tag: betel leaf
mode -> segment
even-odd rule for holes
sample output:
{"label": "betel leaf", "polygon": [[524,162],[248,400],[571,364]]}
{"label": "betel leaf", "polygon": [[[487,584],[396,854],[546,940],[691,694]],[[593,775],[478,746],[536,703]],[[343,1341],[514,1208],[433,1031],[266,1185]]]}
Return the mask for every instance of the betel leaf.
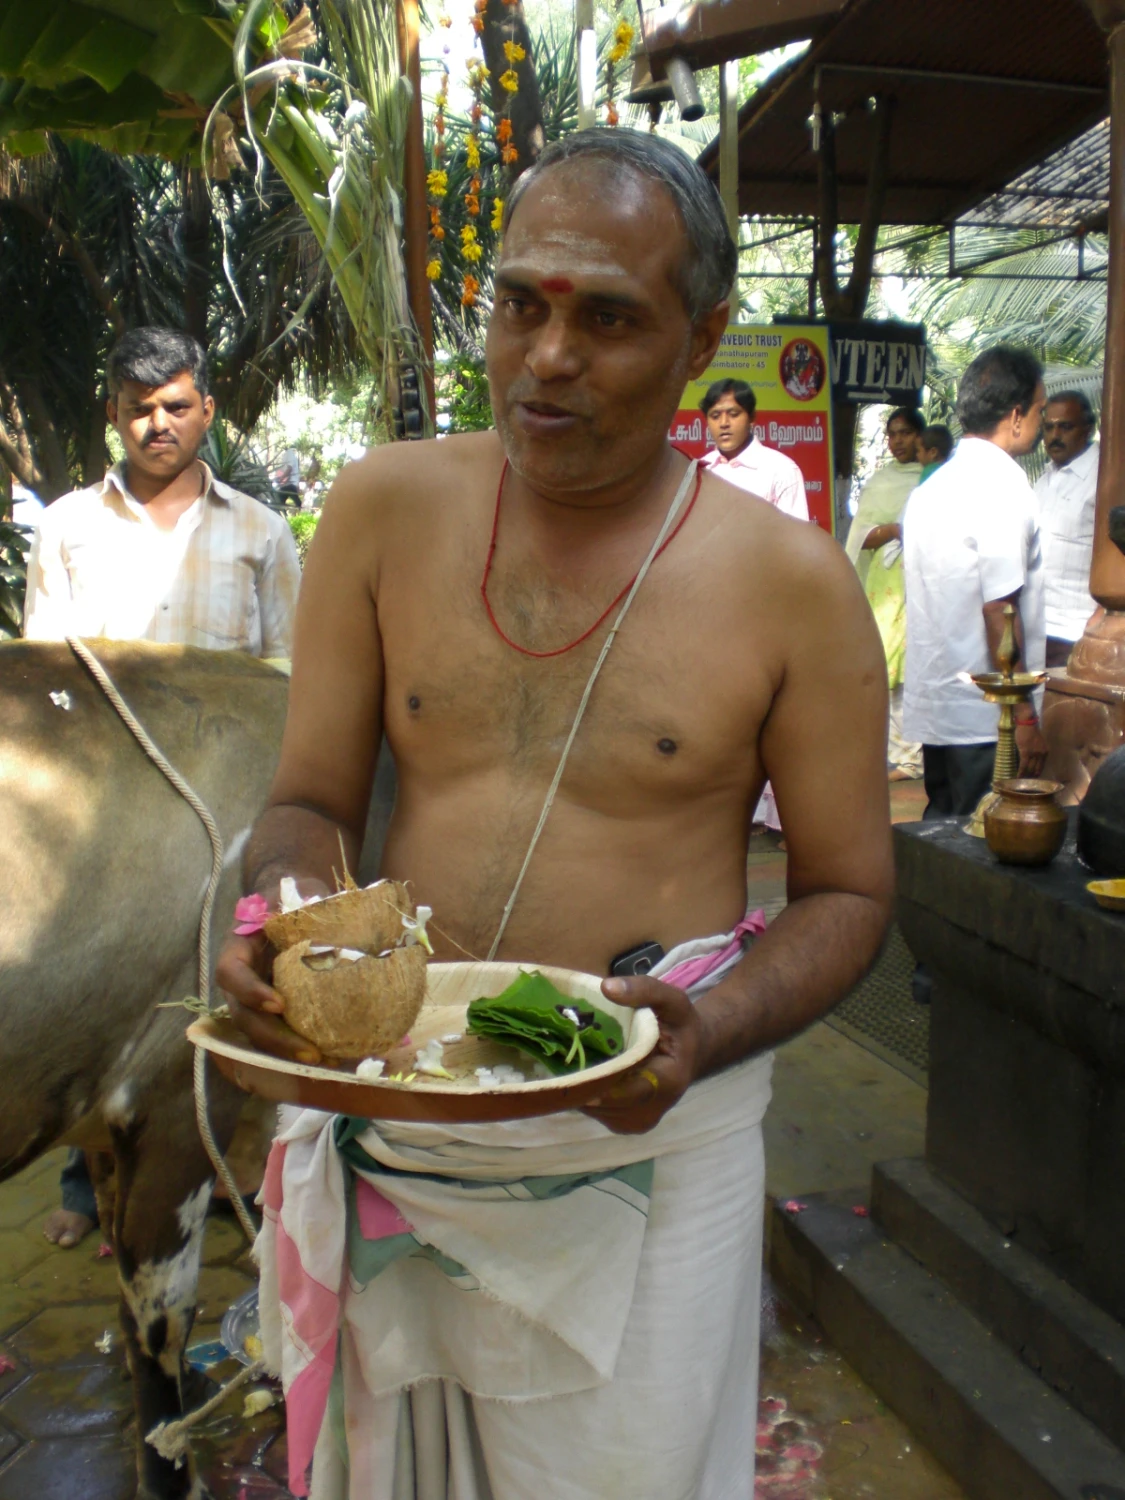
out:
{"label": "betel leaf", "polygon": [[567,996],[538,971],[524,971],[499,996],[478,998],[467,1007],[467,1031],[517,1048],[556,1075],[567,1074],[622,1053],[625,1048],[624,1032],[617,1020],[588,1001]]}

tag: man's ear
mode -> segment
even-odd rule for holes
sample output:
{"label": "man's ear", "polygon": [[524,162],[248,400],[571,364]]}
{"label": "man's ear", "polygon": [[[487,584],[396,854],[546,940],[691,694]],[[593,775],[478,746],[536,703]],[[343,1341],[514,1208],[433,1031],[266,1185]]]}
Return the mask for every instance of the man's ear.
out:
{"label": "man's ear", "polygon": [[106,405],[106,413],[109,424],[116,428],[118,419],[118,408],[116,399],[113,397],[108,397]]}
{"label": "man's ear", "polygon": [[688,369],[690,379],[697,379],[711,364],[717,351],[722,336],[728,325],[730,314],[730,303],[725,299],[693,324],[691,336],[691,354]]}
{"label": "man's ear", "polygon": [[215,406],[213,395],[208,394],[202,400],[205,430],[209,430],[214,418]]}

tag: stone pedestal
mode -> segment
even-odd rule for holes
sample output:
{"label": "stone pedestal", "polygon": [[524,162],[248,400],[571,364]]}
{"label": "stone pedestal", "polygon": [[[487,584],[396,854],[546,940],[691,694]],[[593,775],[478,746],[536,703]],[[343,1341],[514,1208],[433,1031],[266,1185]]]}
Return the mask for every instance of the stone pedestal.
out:
{"label": "stone pedestal", "polygon": [[952,823],[908,826],[897,835],[899,923],[909,947],[934,975],[926,1162],[995,1225],[1042,1258],[1117,1318],[1125,1318],[1125,916],[1102,911],[1084,889],[1090,874],[1074,859],[1073,827],[1059,859],[1041,871],[1000,866],[982,841],[970,840]]}
{"label": "stone pedestal", "polygon": [[771,1237],[773,1270],[801,1306],[820,1320],[828,1336],[977,1500],[1125,1500],[1125,968],[1125,916],[1103,912],[1085,890],[1088,873],[1074,858],[1074,813],[1070,834],[1059,859],[1042,871],[1005,867],[954,821],[897,826],[898,921],[907,943],[934,976],[925,1160],[879,1164],[870,1191],[870,1218],[855,1214],[856,1190],[817,1196],[799,1214],[775,1206]]}

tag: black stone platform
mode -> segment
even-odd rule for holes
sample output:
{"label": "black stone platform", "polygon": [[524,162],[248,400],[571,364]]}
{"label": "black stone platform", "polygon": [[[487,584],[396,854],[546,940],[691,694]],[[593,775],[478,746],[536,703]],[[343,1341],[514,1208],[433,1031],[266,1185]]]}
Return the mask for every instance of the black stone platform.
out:
{"label": "black stone platform", "polygon": [[772,1234],[773,1271],[852,1363],[977,1500],[1125,1500],[1125,1230],[1125,917],[1101,912],[1084,888],[1090,876],[1075,860],[1073,831],[1056,863],[1041,872],[1001,867],[983,844],[950,822],[896,827],[900,928],[933,979],[926,1160],[883,1164],[873,1174],[870,1219],[852,1213],[857,1193],[818,1196],[800,1215],[775,1207]]}
{"label": "black stone platform", "polygon": [[963,835],[958,822],[900,825],[896,832],[899,925],[910,948],[934,975],[926,1162],[1001,1231],[1047,1262],[1116,1317],[1125,1319],[1125,916],[1102,911],[1084,888],[1090,876],[1073,855],[1073,825],[1062,855],[1043,871],[999,866],[983,841]]}

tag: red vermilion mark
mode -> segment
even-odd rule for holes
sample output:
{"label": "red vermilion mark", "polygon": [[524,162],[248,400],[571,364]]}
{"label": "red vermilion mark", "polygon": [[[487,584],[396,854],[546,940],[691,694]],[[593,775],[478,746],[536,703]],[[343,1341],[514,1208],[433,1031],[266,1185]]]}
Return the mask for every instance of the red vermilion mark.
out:
{"label": "red vermilion mark", "polygon": [[574,289],[573,284],[567,279],[563,277],[543,279],[540,284],[541,290],[547,292],[564,293],[571,293]]}

